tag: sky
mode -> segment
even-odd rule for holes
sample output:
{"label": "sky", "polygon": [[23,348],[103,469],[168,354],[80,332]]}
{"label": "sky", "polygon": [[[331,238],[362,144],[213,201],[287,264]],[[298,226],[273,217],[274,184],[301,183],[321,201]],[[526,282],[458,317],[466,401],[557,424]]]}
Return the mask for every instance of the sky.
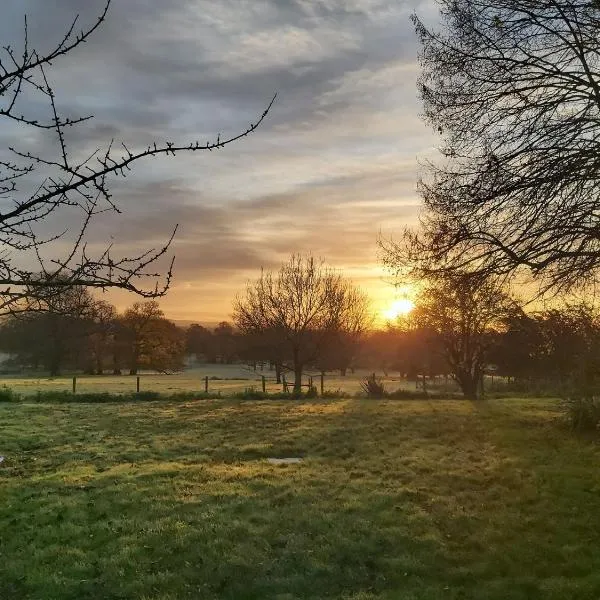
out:
{"label": "sky", "polygon": [[[48,75],[56,91],[59,110],[68,115],[94,115],[94,119],[69,132],[70,150],[82,155],[115,139],[134,149],[155,141],[203,141],[235,134],[254,122],[276,92],[278,96],[267,119],[255,133],[217,152],[185,154],[138,163],[130,176],[111,180],[113,197],[123,213],[100,215],[89,232],[91,245],[111,241],[120,252],[129,253],[160,244],[180,224],[171,252],[176,256],[173,286],[160,303],[168,318],[209,323],[230,318],[233,298],[264,268],[275,269],[293,253],[311,253],[339,269],[370,295],[377,313],[387,309],[397,295],[381,263],[377,237],[398,235],[405,226],[415,225],[420,202],[415,189],[422,161],[435,155],[436,137],[420,119],[420,108],[416,87],[418,46],[409,17],[413,13],[434,24],[437,10],[431,0],[113,0],[106,22],[87,43],[53,66]],[[1,0],[0,37],[19,46],[24,14],[28,16],[30,44],[43,51],[57,41],[77,13],[84,27],[103,9],[103,0]],[[0,131],[0,145],[42,146],[51,152],[53,143],[14,127]],[[139,299],[130,294],[112,293],[105,296],[121,309]]]}

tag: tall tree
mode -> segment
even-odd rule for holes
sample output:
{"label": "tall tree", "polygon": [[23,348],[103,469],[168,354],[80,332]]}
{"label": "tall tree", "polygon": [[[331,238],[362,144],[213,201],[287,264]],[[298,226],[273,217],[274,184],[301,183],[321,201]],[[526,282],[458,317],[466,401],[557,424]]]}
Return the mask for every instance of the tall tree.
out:
{"label": "tall tree", "polygon": [[115,307],[111,304],[105,301],[93,301],[88,315],[88,319],[90,323],[90,332],[88,338],[88,350],[89,360],[88,371],[100,375],[104,373],[105,368],[105,364],[114,350],[115,338],[117,330],[117,312]]}
{"label": "tall tree", "polygon": [[440,276],[429,280],[419,296],[411,316],[419,326],[430,333],[441,349],[454,377],[466,398],[477,400],[480,396],[480,388],[489,350],[494,338],[494,332],[502,329],[507,313],[512,310],[514,304],[500,285],[493,281],[473,274],[465,273],[455,274]]}
{"label": "tall tree", "polygon": [[[104,23],[112,0],[107,0],[104,9],[87,29],[79,31],[77,18],[67,27],[63,36],[55,46],[43,51],[33,47],[25,19],[22,48],[4,45],[0,51],[0,123],[21,131],[6,148],[0,148],[0,196],[3,200],[0,215],[0,312],[38,308],[53,293],[60,294],[59,288],[82,286],[98,288],[122,288],[147,297],[156,297],[165,293],[171,280],[173,260],[161,281],[156,272],[156,262],[167,253],[175,231],[163,245],[134,256],[118,256],[110,245],[94,253],[86,241],[86,233],[92,220],[105,211],[121,212],[108,187],[112,175],[124,176],[141,159],[160,155],[171,156],[181,151],[192,152],[209,151],[222,148],[254,131],[265,117],[273,101],[259,119],[244,131],[230,137],[207,141],[156,142],[140,150],[129,149],[124,143],[108,144],[81,161],[68,142],[68,133],[91,117],[62,115],[59,106],[59,95],[51,84],[52,66],[71,57]],[[56,142],[49,153],[29,149],[24,144],[32,130],[53,133]],[[80,224],[73,230],[62,231],[63,224],[74,219]],[[47,106],[49,118],[43,121],[38,117],[41,104]],[[149,279],[153,282],[149,287],[140,283]],[[61,224],[59,230],[52,227],[57,223]]]}
{"label": "tall tree", "polygon": [[294,393],[301,393],[302,376],[306,367],[318,359],[333,335],[342,332],[358,335],[365,331],[369,323],[368,301],[365,295],[337,272],[310,256],[294,255],[275,273],[262,270],[259,280],[248,284],[245,294],[237,298],[234,304],[234,322],[243,333],[271,332],[277,335],[277,343],[282,344],[290,360],[285,363],[295,374]]}
{"label": "tall tree", "polygon": [[131,308],[126,310],[121,319],[120,338],[119,342],[125,349],[125,359],[129,366],[129,373],[133,375],[138,373],[139,368],[145,368],[160,371],[172,371],[180,369],[183,365],[183,357],[185,350],[185,334],[176,325],[165,318],[163,312],[156,301],[135,302]]}
{"label": "tall tree", "polygon": [[[566,288],[596,279],[600,262],[600,217],[597,209],[600,199],[600,35],[600,3],[596,0],[436,0],[441,9],[441,28],[437,31],[427,27],[417,16],[412,17],[421,43],[422,74],[420,84],[426,121],[441,134],[443,160],[431,167],[419,186],[425,206],[420,233],[407,232],[410,259],[434,269],[445,268],[510,273],[523,269],[537,275],[544,288]],[[404,256],[391,247],[391,256],[397,266]]]}

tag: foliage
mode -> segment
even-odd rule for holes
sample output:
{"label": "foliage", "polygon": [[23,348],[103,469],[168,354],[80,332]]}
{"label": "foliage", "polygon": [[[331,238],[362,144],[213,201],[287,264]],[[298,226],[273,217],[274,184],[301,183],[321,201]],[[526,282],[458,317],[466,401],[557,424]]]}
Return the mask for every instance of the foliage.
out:
{"label": "foliage", "polygon": [[20,400],[21,396],[13,391],[13,390],[6,386],[0,386],[0,402],[14,402]]}
{"label": "foliage", "polygon": [[563,400],[563,409],[569,425],[576,431],[598,432],[600,428],[600,398],[596,396],[573,396]]}
{"label": "foliage", "polygon": [[91,374],[103,374],[110,363],[113,373],[118,373],[125,364],[133,375],[142,367],[163,372],[178,370],[183,366],[184,334],[175,324],[167,320],[156,302],[136,303],[121,316],[117,314],[115,307],[104,301],[95,300],[84,286],[61,289],[45,307],[45,311],[29,311],[6,317],[0,329],[0,350],[11,354],[17,364],[37,370],[43,368],[53,376],[59,375],[66,368]]}
{"label": "foliage", "polygon": [[163,312],[156,301],[147,301],[142,303],[134,303],[132,307],[126,310],[120,321],[119,339],[122,343],[124,348],[124,361],[128,365],[130,374],[136,374],[140,368],[150,369],[164,372],[175,371],[182,368],[185,345],[184,333],[173,323],[165,318]]}

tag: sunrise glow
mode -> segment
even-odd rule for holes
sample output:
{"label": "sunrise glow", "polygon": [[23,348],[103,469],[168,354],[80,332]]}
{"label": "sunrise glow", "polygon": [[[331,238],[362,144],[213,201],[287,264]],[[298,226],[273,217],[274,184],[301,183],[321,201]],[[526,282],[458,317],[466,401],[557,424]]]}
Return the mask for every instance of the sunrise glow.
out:
{"label": "sunrise glow", "polygon": [[401,316],[405,316],[411,312],[414,307],[414,303],[410,299],[406,298],[400,298],[393,301],[389,307],[382,312],[383,317],[387,320],[394,320]]}

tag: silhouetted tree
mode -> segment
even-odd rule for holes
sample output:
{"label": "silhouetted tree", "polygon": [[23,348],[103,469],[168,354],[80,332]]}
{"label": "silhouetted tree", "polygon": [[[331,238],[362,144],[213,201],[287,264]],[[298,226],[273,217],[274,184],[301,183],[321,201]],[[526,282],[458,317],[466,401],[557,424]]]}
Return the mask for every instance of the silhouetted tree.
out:
{"label": "silhouetted tree", "polygon": [[415,308],[411,315],[418,327],[430,332],[441,349],[454,377],[466,398],[475,399],[480,398],[480,388],[489,349],[494,338],[493,333],[503,327],[505,315],[512,309],[513,303],[500,285],[491,280],[472,274],[456,273],[430,279],[419,295]]}
{"label": "silhouetted tree", "polygon": [[213,344],[214,352],[218,362],[225,364],[231,364],[237,357],[239,352],[237,335],[232,324],[222,320],[217,326],[214,331],[212,340]]}
{"label": "silhouetted tree", "polygon": [[100,375],[104,373],[106,363],[114,353],[114,347],[117,330],[117,312],[115,307],[111,304],[105,301],[94,301],[91,306],[87,316],[90,331],[88,335],[87,345],[89,357],[89,365],[87,371]]}
{"label": "silhouetted tree", "polygon": [[210,363],[216,362],[216,357],[213,340],[213,333],[207,328],[197,324],[192,324],[186,331],[186,353],[195,356],[198,361],[201,358]]}
{"label": "silhouetted tree", "polygon": [[156,301],[137,302],[124,313],[120,320],[121,326],[119,337],[119,342],[124,347],[125,361],[129,367],[129,373],[135,375],[141,367],[161,371],[173,371],[182,368],[185,349],[185,334],[176,325],[165,318],[163,313]]}
{"label": "silhouetted tree", "polygon": [[369,323],[368,302],[366,296],[338,273],[328,268],[321,262],[309,256],[293,255],[289,261],[283,265],[277,273],[262,271],[260,278],[255,282],[248,284],[245,294],[237,298],[234,304],[234,322],[241,332],[249,334],[271,331],[278,335],[278,344],[285,346],[286,366],[293,369],[295,375],[294,392],[300,393],[303,372],[306,366],[317,362],[328,341],[337,333],[347,332],[357,336],[365,331]]}
{"label": "silhouetted tree", "polygon": [[95,301],[87,289],[81,286],[62,288],[59,293],[54,293],[42,304],[43,312],[20,313],[18,317],[8,317],[2,329],[2,347],[4,351],[12,354],[23,364],[29,364],[46,368],[52,376],[60,375],[65,366],[78,366],[85,354],[86,341],[90,331],[90,315]]}
{"label": "silhouetted tree", "polygon": [[[430,165],[429,174],[419,185],[425,203],[420,232],[407,232],[410,260],[433,269],[448,268],[510,274],[522,266],[541,277],[545,287],[566,288],[595,278],[600,261],[600,218],[597,210],[600,199],[600,166],[598,147],[600,122],[600,4],[594,0],[436,0],[441,8],[442,28],[438,31],[429,28],[416,16],[412,17],[421,43],[422,74],[420,84],[426,121],[443,136],[443,160],[438,166]],[[397,266],[407,257],[388,246],[391,262]]]}
{"label": "silhouetted tree", "polygon": [[[255,130],[269,111],[272,101],[258,121],[239,134],[213,141],[157,142],[141,150],[130,149],[124,144],[110,144],[81,161],[68,146],[68,131],[91,118],[64,116],[60,113],[58,97],[51,83],[51,67],[71,54],[103,24],[111,2],[107,0],[104,9],[90,27],[78,32],[75,18],[58,43],[47,51],[33,48],[25,19],[22,49],[4,46],[0,55],[0,118],[5,125],[19,128],[21,132],[10,147],[0,149],[0,196],[2,200],[0,217],[0,312],[40,308],[52,294],[60,294],[60,288],[83,286],[98,288],[122,288],[149,298],[163,295],[170,284],[173,261],[168,265],[162,285],[154,271],[156,261],[166,254],[173,236],[162,246],[134,256],[117,256],[110,245],[96,253],[86,243],[86,232],[93,218],[104,211],[120,211],[109,189],[109,178],[114,175],[124,176],[139,159],[161,155],[174,155],[180,151],[208,151],[222,148]],[[32,129],[54,133],[56,143],[50,155],[29,147],[25,143]],[[73,214],[81,225],[73,232],[48,233],[52,224],[67,221]],[[49,120],[38,120],[40,102],[48,105]],[[140,280],[155,281],[150,287],[140,287]],[[64,254],[56,255],[61,248]]]}

